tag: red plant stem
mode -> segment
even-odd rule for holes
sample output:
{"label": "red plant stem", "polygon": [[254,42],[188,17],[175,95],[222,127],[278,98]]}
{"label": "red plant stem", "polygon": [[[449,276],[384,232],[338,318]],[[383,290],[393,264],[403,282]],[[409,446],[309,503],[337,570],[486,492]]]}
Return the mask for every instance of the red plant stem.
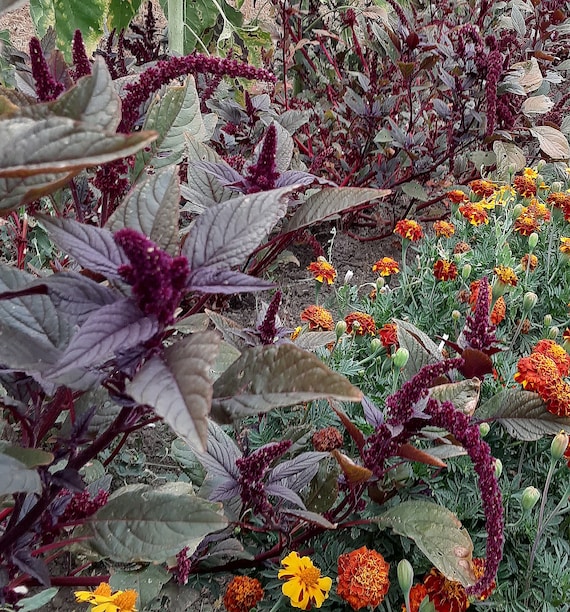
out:
{"label": "red plant stem", "polygon": [[104,575],[102,576],[60,576],[51,578],[51,583],[53,586],[76,587],[82,586],[91,587],[96,587],[103,582],[108,583],[111,577],[110,575]]}
{"label": "red plant stem", "polygon": [[12,512],[14,508],[10,507],[8,508],[3,509],[5,510],[0,511],[0,522],[4,521]]}
{"label": "red plant stem", "polygon": [[282,12],[282,20],[284,25],[283,29],[282,52],[283,74],[283,85],[284,105],[286,110],[290,109],[289,108],[288,96],[287,75],[288,66],[287,57],[287,39],[288,29],[285,25],[286,21],[286,4],[285,0],[283,0],[281,4]]}
{"label": "red plant stem", "polygon": [[317,40],[321,49],[330,63],[334,69],[338,79],[341,84],[343,82],[343,78],[341,74],[336,61],[330,54],[323,41],[321,37],[317,37]]}
{"label": "red plant stem", "polygon": [[113,450],[109,456],[103,463],[104,468],[109,466],[109,465],[114,459],[118,454],[123,447],[127,440],[130,433],[123,433],[121,439],[117,445]]}
{"label": "red plant stem", "polygon": [[[88,540],[89,539],[88,535],[83,537],[79,537],[61,540],[47,544],[36,549],[31,552],[32,556],[38,556],[45,553],[62,548],[68,545]],[[83,524],[81,522],[76,524]]]}

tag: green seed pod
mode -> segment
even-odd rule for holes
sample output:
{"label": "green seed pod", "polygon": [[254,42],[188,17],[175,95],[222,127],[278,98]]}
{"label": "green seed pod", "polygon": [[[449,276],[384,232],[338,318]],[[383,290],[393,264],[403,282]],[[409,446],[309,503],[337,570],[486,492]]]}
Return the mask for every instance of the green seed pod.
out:
{"label": "green seed pod", "polygon": [[458,310],[453,310],[451,314],[452,319],[455,321],[459,321],[461,317],[461,312]]}
{"label": "green seed pod", "polygon": [[519,217],[523,210],[523,208],[522,204],[518,204],[514,206],[512,213],[513,218],[515,218],[515,219]]}
{"label": "green seed pod", "polygon": [[483,438],[487,436],[490,430],[490,425],[486,422],[484,422],[479,425],[480,436]]}
{"label": "green seed pod", "polygon": [[528,313],[536,305],[538,298],[537,294],[529,291],[524,294],[523,299],[523,310]]}
{"label": "green seed pod", "polygon": [[524,512],[529,513],[539,500],[541,496],[540,492],[536,487],[530,486],[523,491],[521,499],[521,506]]}
{"label": "green seed pod", "polygon": [[561,431],[553,438],[550,449],[551,457],[556,461],[562,458],[568,446],[569,440],[569,436],[563,431]]}
{"label": "green seed pod", "polygon": [[539,237],[537,233],[533,232],[529,235],[528,240],[529,248],[532,252],[535,249],[538,243]]}
{"label": "green seed pod", "polygon": [[472,268],[471,264],[467,263],[463,265],[462,272],[462,278],[465,280],[469,278],[471,274],[472,270]]}
{"label": "green seed pod", "polygon": [[550,327],[552,324],[552,315],[548,314],[547,313],[544,317],[544,324],[546,327]]}
{"label": "green seed pod", "polygon": [[376,281],[376,288],[378,292],[385,286],[385,279],[381,277],[378,277]]}
{"label": "green seed pod", "polygon": [[412,586],[414,578],[414,571],[412,566],[408,560],[402,559],[398,564],[397,568],[397,572],[398,582],[401,589],[405,596],[408,594]]}
{"label": "green seed pod", "polygon": [[563,186],[561,182],[557,181],[552,183],[551,188],[552,192],[559,192],[561,191]]}
{"label": "green seed pod", "polygon": [[494,467],[495,475],[497,479],[501,476],[503,468],[502,461],[499,459],[495,459],[494,463]]}
{"label": "green seed pod", "polygon": [[554,340],[557,338],[560,332],[559,328],[555,326],[554,326],[550,328],[548,332],[548,338]]}
{"label": "green seed pod", "polygon": [[395,353],[393,357],[393,363],[395,368],[401,369],[405,366],[408,361],[409,357],[409,352],[406,348],[400,347]]}
{"label": "green seed pod", "polygon": [[347,327],[347,323],[343,320],[341,320],[336,323],[335,330],[336,336],[338,340],[344,333],[346,333]]}
{"label": "green seed pod", "polygon": [[374,354],[379,351],[382,347],[382,343],[379,338],[373,338],[371,341],[370,346],[370,350],[371,354]]}

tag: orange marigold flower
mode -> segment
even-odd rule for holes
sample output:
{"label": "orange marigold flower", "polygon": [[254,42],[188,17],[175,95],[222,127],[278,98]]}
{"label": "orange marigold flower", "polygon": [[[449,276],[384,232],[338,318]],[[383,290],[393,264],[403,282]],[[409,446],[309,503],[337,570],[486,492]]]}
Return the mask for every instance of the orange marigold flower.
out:
{"label": "orange marigold flower", "polygon": [[490,321],[493,325],[497,325],[501,323],[504,319],[506,314],[506,303],[504,297],[500,296],[495,303],[492,310],[490,314]]}
{"label": "orange marigold flower", "polygon": [[477,301],[480,282],[480,280],[476,280],[470,283],[470,294],[468,300],[468,301],[473,310]]}
{"label": "orange marigold flower", "polygon": [[521,265],[526,272],[527,267],[530,271],[534,271],[538,265],[538,257],[533,254],[527,254],[522,257],[520,261]]}
{"label": "orange marigold flower", "polygon": [[130,589],[123,592],[119,591],[113,598],[113,605],[116,606],[117,612],[134,612],[137,599],[138,595],[136,591]]}
{"label": "orange marigold flower", "polygon": [[[360,312],[352,312],[345,317],[345,321],[347,325],[347,334],[354,332],[356,335],[375,334],[376,330],[375,322],[372,316],[368,314]],[[356,326],[354,322],[358,323]]]}
{"label": "orange marigold flower", "polygon": [[436,610],[443,612],[464,612],[469,607],[469,603],[465,589],[459,582],[448,580],[437,568],[432,568],[424,580],[424,584],[431,602],[433,603]]}
{"label": "orange marigold flower", "polygon": [[228,585],[223,600],[224,606],[228,612],[249,612],[253,608],[263,599],[264,593],[263,589],[259,580],[245,576],[235,576]]}
{"label": "orange marigold flower", "polygon": [[323,258],[319,257],[317,261],[311,263],[307,268],[318,282],[324,283],[326,281],[329,285],[333,283],[337,275],[335,268]]}
{"label": "orange marigold flower", "polygon": [[458,189],[447,192],[446,196],[454,203],[458,204],[460,203],[467,202],[468,198],[466,194],[461,190]]}
{"label": "orange marigold flower", "polygon": [[397,262],[392,258],[388,257],[384,257],[373,264],[372,269],[374,272],[378,272],[382,276],[388,276],[399,273],[399,267]]}
{"label": "orange marigold flower", "polygon": [[513,185],[516,191],[522,196],[528,198],[535,196],[537,191],[535,180],[527,176],[522,175],[514,178]]}
{"label": "orange marigold flower", "polygon": [[458,273],[457,267],[455,263],[451,261],[447,260],[439,259],[434,263],[433,270],[434,275],[438,280],[443,281],[453,280],[457,277]]}
{"label": "orange marigold flower", "polygon": [[497,185],[489,181],[481,179],[477,179],[469,183],[471,190],[477,195],[481,197],[488,197],[494,194],[495,190],[497,189]]}
{"label": "orange marigold flower", "polygon": [[560,248],[560,252],[566,255],[570,255],[570,237],[560,237],[561,244]]}
{"label": "orange marigold flower", "polygon": [[556,363],[549,357],[541,353],[532,352],[531,355],[519,359],[517,366],[517,371],[514,376],[514,380],[520,383],[525,390],[537,392],[542,395],[542,392],[548,382],[559,379],[560,375]]}
{"label": "orange marigold flower", "polygon": [[312,444],[316,451],[323,452],[329,452],[335,449],[341,448],[343,445],[343,435],[335,426],[329,426],[315,432],[312,437]]}
{"label": "orange marigold flower", "polygon": [[563,341],[566,342],[570,342],[570,328],[566,328],[564,332],[563,333]]}
{"label": "orange marigold flower", "polygon": [[527,214],[521,214],[516,220],[514,226],[514,231],[524,236],[530,236],[531,233],[540,231],[540,225],[538,219],[534,216]]}
{"label": "orange marigold flower", "polygon": [[[422,602],[428,594],[425,585],[420,583],[413,585],[410,591],[410,612],[419,612],[419,609]],[[406,606],[402,604],[402,612],[406,612]]]}
{"label": "orange marigold flower", "polygon": [[317,305],[311,305],[303,310],[300,316],[301,320],[308,322],[310,331],[311,330],[331,331],[334,327],[334,323],[333,318],[330,312],[324,308]]}
{"label": "orange marigold flower", "polygon": [[437,237],[443,236],[448,238],[454,235],[455,231],[455,227],[452,223],[442,220],[440,220],[433,223],[435,233]]}
{"label": "orange marigold flower", "polygon": [[505,266],[501,265],[494,268],[494,271],[498,278],[499,282],[505,285],[516,286],[518,282],[518,278],[516,274],[512,268]]}
{"label": "orange marigold flower", "polygon": [[487,211],[480,205],[476,203],[467,203],[459,206],[459,212],[468,220],[470,224],[476,226],[489,223],[489,219]]}
{"label": "orange marigold flower", "polygon": [[297,339],[300,334],[302,330],[302,328],[301,326],[297,326],[290,335],[290,339],[293,341]]}
{"label": "orange marigold flower", "polygon": [[542,354],[553,360],[557,367],[561,377],[565,377],[569,375],[570,371],[570,357],[563,347],[558,344],[553,340],[549,339],[542,339],[537,343],[533,349],[533,352]]}
{"label": "orange marigold flower", "polygon": [[463,241],[459,241],[455,246],[453,252],[455,254],[461,254],[466,253],[472,250],[470,245]]}
{"label": "orange marigold flower", "polygon": [[408,239],[413,242],[420,240],[423,236],[423,231],[420,225],[416,221],[408,219],[404,219],[397,222],[395,227],[394,232],[404,238]]}
{"label": "orange marigold flower", "polygon": [[350,604],[354,611],[367,607],[376,608],[383,600],[389,588],[390,583],[388,578],[389,566],[381,554],[364,546],[351,552],[338,556],[338,581],[337,592],[340,597]]}
{"label": "orange marigold flower", "polygon": [[547,410],[551,413],[559,417],[566,417],[570,416],[570,385],[562,379],[554,379],[544,386],[540,395],[546,404]]}
{"label": "orange marigold flower", "polygon": [[391,323],[387,323],[382,326],[378,331],[378,335],[383,345],[386,349],[390,349],[392,347],[398,348],[397,325]]}
{"label": "orange marigold flower", "polygon": [[[473,558],[473,567],[474,573],[478,581],[484,574],[485,566],[485,559],[481,558]],[[489,597],[496,588],[496,582],[494,579],[490,586],[481,594],[477,597],[481,601],[483,601]]]}
{"label": "orange marigold flower", "polygon": [[547,200],[547,204],[553,204],[555,207],[563,209],[570,205],[570,194],[562,192],[553,192],[548,195]]}
{"label": "orange marigold flower", "polygon": [[551,216],[550,211],[546,205],[535,198],[533,198],[530,203],[527,212],[538,219],[543,220],[547,222],[550,221]]}

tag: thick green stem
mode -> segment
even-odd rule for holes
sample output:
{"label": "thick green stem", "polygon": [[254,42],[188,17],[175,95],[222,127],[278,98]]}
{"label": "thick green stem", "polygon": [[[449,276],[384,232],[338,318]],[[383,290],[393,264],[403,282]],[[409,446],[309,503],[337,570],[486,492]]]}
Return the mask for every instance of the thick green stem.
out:
{"label": "thick green stem", "polygon": [[168,31],[170,52],[179,55],[184,55],[184,0],[168,0]]}

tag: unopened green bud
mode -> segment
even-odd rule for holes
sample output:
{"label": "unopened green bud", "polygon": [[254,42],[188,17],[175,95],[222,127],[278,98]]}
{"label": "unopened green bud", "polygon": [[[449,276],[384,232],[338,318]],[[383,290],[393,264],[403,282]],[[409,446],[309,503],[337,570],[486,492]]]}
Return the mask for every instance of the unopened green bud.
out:
{"label": "unopened green bud", "polygon": [[341,320],[336,323],[335,329],[336,337],[339,340],[342,335],[346,333],[347,327],[347,323],[343,320]]}
{"label": "unopened green bud", "polygon": [[497,479],[501,476],[503,469],[503,465],[501,460],[499,459],[495,459],[494,462],[494,468],[495,476]]}
{"label": "unopened green bud", "polygon": [[508,165],[508,172],[511,176],[515,174],[517,170],[517,167],[515,163],[512,163]]}
{"label": "unopened green bud", "polygon": [[493,283],[492,288],[492,298],[493,302],[495,301],[505,293],[507,288],[507,285],[497,280]]}
{"label": "unopened green bud", "polygon": [[537,294],[529,291],[524,294],[523,299],[523,311],[528,312],[536,305],[538,298]]}
{"label": "unopened green bud", "polygon": [[376,281],[376,288],[378,292],[385,286],[385,279],[381,277],[378,277]]}
{"label": "unopened green bud", "polygon": [[393,359],[393,363],[396,368],[401,369],[405,366],[408,361],[409,357],[409,352],[406,348],[400,347],[394,354]]}
{"label": "unopened green bud", "polygon": [[356,335],[361,328],[361,324],[359,321],[355,320],[354,320],[351,325],[352,330]]}
{"label": "unopened green bud", "polygon": [[397,572],[398,582],[401,589],[405,596],[407,596],[412,586],[414,578],[414,573],[413,568],[409,561],[403,558],[398,564],[397,568]]}
{"label": "unopened green bud", "polygon": [[461,317],[461,313],[460,311],[455,309],[455,310],[452,311],[451,316],[454,321],[459,321],[459,320]]}
{"label": "unopened green bud", "polygon": [[550,327],[552,324],[552,315],[548,314],[547,313],[544,317],[544,324],[546,327]]}
{"label": "unopened green bud", "polygon": [[354,274],[352,270],[347,270],[347,271],[344,278],[344,285],[349,284],[352,279],[354,275]]}
{"label": "unopened green bud", "polygon": [[537,187],[540,187],[544,182],[544,177],[540,174],[538,174],[535,180],[536,182]]}
{"label": "unopened green bud", "polygon": [[479,425],[480,436],[483,438],[487,436],[490,430],[490,425],[486,422],[484,422]]}
{"label": "unopened green bud", "polygon": [[538,243],[539,237],[537,233],[533,232],[529,235],[528,240],[529,248],[531,251],[535,249]]}
{"label": "unopened green bud", "polygon": [[560,331],[558,327],[554,326],[550,328],[548,332],[548,338],[554,340],[558,337]]}
{"label": "unopened green bud", "polygon": [[462,278],[467,280],[470,276],[472,271],[472,267],[471,264],[467,263],[463,265],[462,272]]}
{"label": "unopened green bud", "polygon": [[518,218],[521,214],[523,210],[523,208],[522,204],[518,204],[514,206],[512,213],[513,218]]}
{"label": "unopened green bud", "polygon": [[560,459],[564,454],[568,446],[569,440],[569,436],[563,431],[561,431],[553,438],[550,449],[551,457],[556,461]]}
{"label": "unopened green bud", "polygon": [[540,499],[541,495],[539,490],[533,486],[529,486],[522,492],[521,502],[521,506],[524,512],[526,513],[530,512]]}
{"label": "unopened green bud", "polygon": [[561,182],[557,181],[552,183],[551,188],[552,192],[559,192],[561,191],[563,186]]}
{"label": "unopened green bud", "polygon": [[376,353],[383,347],[382,343],[379,338],[373,338],[370,344],[370,348],[371,354],[375,354]]}
{"label": "unopened green bud", "polygon": [[536,168],[537,172],[540,172],[546,165],[546,161],[542,159],[538,161]]}

